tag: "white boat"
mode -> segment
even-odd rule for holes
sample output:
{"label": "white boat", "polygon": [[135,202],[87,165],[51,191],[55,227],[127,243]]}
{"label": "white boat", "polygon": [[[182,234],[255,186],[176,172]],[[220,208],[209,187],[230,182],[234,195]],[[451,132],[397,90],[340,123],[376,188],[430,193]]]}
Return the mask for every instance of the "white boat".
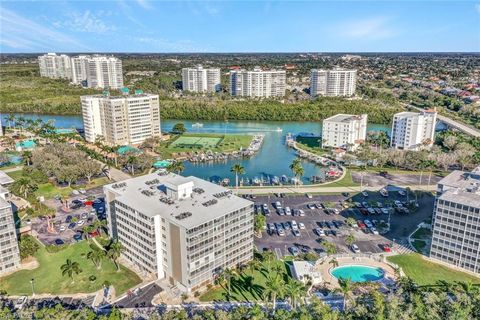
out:
{"label": "white boat", "polygon": [[193,126],[191,127],[196,128],[202,128],[203,127],[203,123],[195,123],[191,125]]}
{"label": "white boat", "polygon": [[284,130],[282,128],[278,127],[277,128],[275,131],[277,132],[281,132]]}

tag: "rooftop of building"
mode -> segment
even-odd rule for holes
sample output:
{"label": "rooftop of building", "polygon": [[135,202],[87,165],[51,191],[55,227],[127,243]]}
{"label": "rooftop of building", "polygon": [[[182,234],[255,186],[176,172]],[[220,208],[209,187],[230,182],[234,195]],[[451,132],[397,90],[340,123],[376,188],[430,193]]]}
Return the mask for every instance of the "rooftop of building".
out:
{"label": "rooftop of building", "polygon": [[454,188],[446,191],[440,195],[439,199],[452,202],[470,206],[470,207],[479,208],[480,206],[480,185],[475,188],[469,189]]}
{"label": "rooftop of building", "polygon": [[320,71],[320,72],[325,71],[338,71],[351,72],[355,72],[358,70],[354,69],[348,69],[339,67],[335,67],[331,69],[312,69],[311,72]]}
{"label": "rooftop of building", "polygon": [[480,166],[470,172],[466,172],[458,170],[454,171],[442,179],[437,183],[440,185],[447,186],[452,188],[467,189],[478,184],[480,186]]}
{"label": "rooftop of building", "polygon": [[8,184],[10,184],[14,182],[14,179],[13,179],[4,172],[5,171],[0,171],[0,185],[2,186]]}
{"label": "rooftop of building", "polygon": [[251,205],[250,201],[233,195],[232,191],[223,187],[198,178],[193,176],[185,177],[172,173],[161,171],[157,172],[108,185],[103,188],[116,194],[117,200],[149,217],[160,216],[182,227],[189,229],[229,213]]}
{"label": "rooftop of building", "polygon": [[436,110],[432,109],[427,109],[422,112],[418,112],[406,111],[397,113],[393,116],[396,117],[400,116],[403,117],[410,117],[428,114],[435,114],[437,113]]}
{"label": "rooftop of building", "polygon": [[154,97],[154,96],[158,97],[158,95],[156,94],[146,93],[143,92],[139,93],[132,93],[121,95],[115,95],[101,94],[89,95],[81,96],[81,98],[87,97],[96,98],[101,98],[113,100],[118,99],[124,99],[139,98],[146,97],[144,98],[150,97]]}
{"label": "rooftop of building", "polygon": [[365,117],[366,118],[367,118],[367,114],[357,115],[342,114],[338,114],[323,120],[326,121],[335,122],[339,122],[348,123],[348,122],[360,120]]}

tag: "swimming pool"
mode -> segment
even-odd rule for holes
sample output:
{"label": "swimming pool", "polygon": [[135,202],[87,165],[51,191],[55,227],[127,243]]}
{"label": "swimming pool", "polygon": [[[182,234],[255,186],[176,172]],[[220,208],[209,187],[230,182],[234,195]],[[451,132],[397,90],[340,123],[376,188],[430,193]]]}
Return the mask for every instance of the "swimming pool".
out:
{"label": "swimming pool", "polygon": [[358,265],[347,265],[335,268],[330,272],[335,278],[340,279],[349,279],[353,282],[378,281],[384,277],[384,270],[378,267],[374,267]]}

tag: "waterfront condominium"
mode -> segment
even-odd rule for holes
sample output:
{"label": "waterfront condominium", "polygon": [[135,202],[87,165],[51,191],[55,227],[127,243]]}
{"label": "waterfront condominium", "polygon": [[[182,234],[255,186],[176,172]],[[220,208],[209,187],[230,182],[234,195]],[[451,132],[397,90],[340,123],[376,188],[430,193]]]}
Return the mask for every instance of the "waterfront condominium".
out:
{"label": "waterfront condominium", "polygon": [[58,55],[54,53],[49,53],[38,57],[39,66],[40,72],[41,77],[58,78],[63,78],[70,79],[72,74],[71,64],[70,57],[66,55],[62,54],[63,55]]}
{"label": "waterfront condominium", "polygon": [[9,200],[10,193],[4,186],[0,185],[0,275],[14,270],[20,266],[20,256],[17,238],[16,230],[12,208],[12,206]]}
{"label": "waterfront condominium", "polygon": [[367,114],[358,115],[338,114],[329,118],[328,118],[323,121],[322,132],[322,147],[327,147],[342,148],[348,150],[355,150],[360,144],[365,143],[367,127]]}
{"label": "waterfront condominium", "polygon": [[192,292],[212,282],[224,270],[244,264],[253,258],[254,222],[253,203],[232,194],[231,190],[192,176],[186,177],[163,171],[159,171],[154,173],[111,184],[104,187],[108,225],[111,235],[121,243],[125,249],[122,255],[140,271],[154,275],[159,279],[164,279],[184,292]]}
{"label": "waterfront condominium", "polygon": [[401,112],[394,115],[392,127],[391,147],[399,149],[410,150],[417,150],[429,148],[433,145],[437,113],[435,110],[427,110],[420,113],[410,112]]}
{"label": "waterfront condominium", "polygon": [[83,86],[87,86],[87,79],[89,67],[88,61],[89,61],[90,56],[86,55],[78,55],[80,56],[71,57],[72,74],[72,78],[71,79],[73,84],[79,84]]}
{"label": "waterfront condominium", "polygon": [[282,70],[263,70],[256,66],[252,71],[240,69],[230,71],[230,92],[232,96],[251,97],[261,97],[265,98],[274,97],[281,97],[285,95],[286,81],[286,71]]}
{"label": "waterfront condominium", "polygon": [[146,94],[138,91],[134,94],[128,94],[121,96],[111,96],[107,93],[101,95],[81,96],[81,103],[85,135],[85,139],[89,142],[95,142],[100,135],[106,144],[111,145],[137,145],[142,143],[145,139],[161,135],[160,126],[160,116],[159,99],[158,95]]}
{"label": "waterfront condominium", "polygon": [[315,69],[311,70],[310,87],[310,93],[312,97],[323,96],[351,96],[355,94],[356,84],[356,78],[357,70],[349,70],[341,68],[335,68],[331,70],[319,70]]}
{"label": "waterfront condominium", "polygon": [[191,68],[182,68],[182,88],[184,91],[197,92],[217,92],[221,90],[220,72],[220,68],[204,68],[200,65],[195,66],[197,67]]}
{"label": "waterfront condominium", "polygon": [[100,88],[119,89],[123,87],[123,83],[122,64],[121,60],[115,57],[111,56],[105,56],[95,55],[88,59],[88,68],[86,69],[87,75],[87,86],[91,88]]}
{"label": "waterfront condominium", "polygon": [[467,270],[475,273],[480,274],[480,167],[470,172],[455,171],[450,174],[438,182],[436,202],[434,208],[432,227],[432,238],[430,250],[430,257],[453,266]]}

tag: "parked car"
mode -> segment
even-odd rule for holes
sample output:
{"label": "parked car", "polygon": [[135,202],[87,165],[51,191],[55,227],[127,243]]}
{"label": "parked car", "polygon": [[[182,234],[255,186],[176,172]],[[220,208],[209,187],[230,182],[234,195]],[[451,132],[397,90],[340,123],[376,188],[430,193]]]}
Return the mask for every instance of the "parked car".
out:
{"label": "parked car", "polygon": [[299,231],[300,230],[292,230],[293,235],[296,237],[300,237],[301,235]]}
{"label": "parked car", "polygon": [[313,197],[311,194],[307,193],[306,196],[307,198],[312,199]]}
{"label": "parked car", "polygon": [[62,232],[66,230],[66,226],[64,225],[62,225],[59,227],[59,231]]}
{"label": "parked car", "polygon": [[369,195],[367,191],[362,191],[362,195],[365,197],[368,197]]}
{"label": "parked car", "polygon": [[399,195],[404,196],[406,195],[406,192],[404,190],[400,190],[398,191]]}
{"label": "parked car", "polygon": [[358,227],[362,229],[365,229],[366,227],[366,226],[363,221],[359,220],[357,222]]}
{"label": "parked car", "polygon": [[280,236],[285,236],[285,232],[283,228],[277,228],[277,234]]}
{"label": "parked car", "polygon": [[76,223],[74,222],[73,222],[68,225],[68,229],[74,229],[76,227]]}
{"label": "parked car", "polygon": [[290,253],[294,256],[297,256],[299,253],[299,249],[295,246],[290,246],[292,247],[288,247],[290,248],[288,249]]}
{"label": "parked car", "polygon": [[354,253],[359,253],[361,252],[359,248],[356,244],[352,244],[350,248]]}
{"label": "parked car", "polygon": [[78,233],[74,235],[73,238],[75,241],[79,241],[82,240],[82,235]]}
{"label": "parked car", "polygon": [[27,296],[22,296],[16,300],[15,303],[15,308],[18,309],[22,309],[25,304],[27,300]]}
{"label": "parked car", "polygon": [[281,215],[285,215],[285,213],[284,209],[280,208],[276,208],[278,209],[276,210],[278,215],[283,216]]}
{"label": "parked car", "polygon": [[275,208],[278,209],[282,208],[281,203],[278,201],[276,201],[275,204]]}
{"label": "parked car", "polygon": [[383,251],[386,252],[391,252],[391,248],[389,244],[383,244],[381,245],[380,245]]}
{"label": "parked car", "polygon": [[79,220],[77,223],[78,226],[83,226],[85,222],[84,220]]}
{"label": "parked car", "polygon": [[305,211],[300,209],[299,212],[299,216],[304,217],[305,215]]}
{"label": "parked car", "polygon": [[325,207],[324,206],[322,203],[316,203],[315,205],[317,209],[321,209]]}
{"label": "parked car", "polygon": [[343,192],[342,195],[345,197],[349,197],[350,195],[351,194],[347,192]]}
{"label": "parked car", "polygon": [[66,218],[65,222],[68,223],[70,223],[72,221],[73,217],[70,215],[69,214]]}
{"label": "parked car", "polygon": [[285,214],[288,215],[292,215],[292,211],[291,211],[290,207],[287,206],[285,209]]}
{"label": "parked car", "polygon": [[373,234],[378,235],[379,233],[375,227],[371,227],[370,230],[372,233]]}
{"label": "parked car", "polygon": [[300,222],[299,221],[298,226],[300,230],[304,230],[305,228],[305,227],[304,223]]}
{"label": "parked car", "polygon": [[294,220],[293,220],[290,222],[292,230],[298,230],[298,225],[296,221]]}
{"label": "parked car", "polygon": [[59,239],[55,239],[54,243],[56,244],[54,245],[63,245],[65,242],[63,240],[58,238]]}
{"label": "parked car", "polygon": [[287,230],[291,230],[291,226],[289,222],[283,222],[282,224],[284,229]]}
{"label": "parked car", "polygon": [[315,228],[314,231],[318,236],[325,236],[325,232],[320,228]]}

